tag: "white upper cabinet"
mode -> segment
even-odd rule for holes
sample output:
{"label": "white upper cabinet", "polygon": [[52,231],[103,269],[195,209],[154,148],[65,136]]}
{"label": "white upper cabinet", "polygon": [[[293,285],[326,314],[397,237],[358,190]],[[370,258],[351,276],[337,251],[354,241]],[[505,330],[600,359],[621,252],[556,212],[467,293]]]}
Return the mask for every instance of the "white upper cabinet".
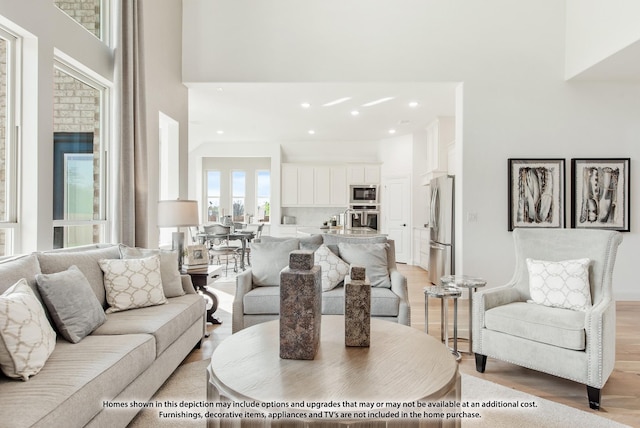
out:
{"label": "white upper cabinet", "polygon": [[347,164],[347,178],[348,184],[380,184],[380,165],[376,164]]}
{"label": "white upper cabinet", "polygon": [[347,171],[345,166],[332,166],[330,169],[330,204],[333,206],[347,206],[348,202],[348,194]]}
{"label": "white upper cabinet", "polygon": [[320,206],[329,207],[333,206],[346,207],[348,191],[347,187],[347,170],[345,166],[332,165],[282,164],[282,206],[297,206],[301,207]]}
{"label": "white upper cabinet", "polygon": [[281,197],[281,204],[284,206],[293,206],[298,205],[298,170],[297,166],[290,164],[282,164],[281,173],[281,188],[282,192]]}
{"label": "white upper cabinet", "polygon": [[421,174],[422,184],[429,184],[431,179],[448,173],[448,165],[450,149],[451,145],[455,143],[455,117],[438,117],[426,127],[426,135],[427,157],[425,161],[425,171]]}

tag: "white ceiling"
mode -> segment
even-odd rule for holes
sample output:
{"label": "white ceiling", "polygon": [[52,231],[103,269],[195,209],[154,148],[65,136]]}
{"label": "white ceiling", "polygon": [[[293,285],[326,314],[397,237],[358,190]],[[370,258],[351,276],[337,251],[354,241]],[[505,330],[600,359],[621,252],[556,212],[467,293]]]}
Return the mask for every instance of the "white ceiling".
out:
{"label": "white ceiling", "polygon": [[[455,83],[419,83],[203,83],[187,84],[189,91],[190,142],[192,148],[206,142],[262,141],[373,141],[396,136],[406,135],[425,128],[437,116],[453,116],[455,112]],[[385,97],[394,97],[390,100],[370,107],[362,105]],[[348,101],[332,106],[322,106],[327,103],[350,96]],[[307,109],[301,107],[301,103],[311,103]],[[356,109],[361,114],[354,116],[350,113]],[[413,108],[408,105],[413,101],[419,105]],[[390,134],[389,129],[396,129],[396,134]],[[310,135],[308,130],[314,130],[316,134]]]}

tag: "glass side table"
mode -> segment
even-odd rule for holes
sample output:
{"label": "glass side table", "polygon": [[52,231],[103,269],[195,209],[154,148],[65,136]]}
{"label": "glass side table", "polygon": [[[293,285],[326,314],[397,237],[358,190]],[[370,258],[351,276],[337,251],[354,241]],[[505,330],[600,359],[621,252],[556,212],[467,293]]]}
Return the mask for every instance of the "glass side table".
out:
{"label": "glass side table", "polygon": [[472,325],[473,303],[473,296],[477,288],[483,287],[486,285],[486,281],[482,278],[465,275],[449,275],[441,277],[441,282],[443,287],[467,288],[469,291],[469,304],[468,335],[468,353],[473,354],[472,341]]}
{"label": "glass side table", "polygon": [[[441,340],[449,349],[456,359],[456,360],[460,360],[461,356],[457,344],[457,307],[458,299],[462,294],[461,290],[454,287],[436,286],[424,287],[425,303],[425,332],[428,333],[428,303],[429,297],[437,298],[441,299]],[[453,300],[453,307],[454,311],[453,318],[453,349],[449,346],[448,323],[448,299]]]}

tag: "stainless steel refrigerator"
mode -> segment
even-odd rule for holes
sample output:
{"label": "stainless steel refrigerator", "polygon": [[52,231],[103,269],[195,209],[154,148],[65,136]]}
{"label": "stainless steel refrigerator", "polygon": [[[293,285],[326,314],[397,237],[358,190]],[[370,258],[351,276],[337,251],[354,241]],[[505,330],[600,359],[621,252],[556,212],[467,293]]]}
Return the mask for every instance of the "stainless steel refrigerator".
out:
{"label": "stainless steel refrigerator", "polygon": [[441,277],[455,273],[454,253],[454,218],[455,214],[454,195],[454,176],[441,176],[430,181],[431,196],[430,203],[430,216],[429,220],[430,238],[429,277],[430,282],[439,286]]}

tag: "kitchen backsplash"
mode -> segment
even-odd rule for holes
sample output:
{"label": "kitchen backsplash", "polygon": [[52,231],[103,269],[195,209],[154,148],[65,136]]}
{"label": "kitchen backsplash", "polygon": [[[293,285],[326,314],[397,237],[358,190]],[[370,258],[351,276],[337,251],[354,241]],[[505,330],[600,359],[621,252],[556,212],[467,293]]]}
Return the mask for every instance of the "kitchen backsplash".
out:
{"label": "kitchen backsplash", "polygon": [[[332,216],[342,213],[348,207],[343,208],[335,207],[283,207],[281,211],[282,216],[292,216],[296,217],[296,225],[314,227],[319,227],[325,222],[330,220]],[[280,223],[282,223],[282,219],[280,219]]]}

